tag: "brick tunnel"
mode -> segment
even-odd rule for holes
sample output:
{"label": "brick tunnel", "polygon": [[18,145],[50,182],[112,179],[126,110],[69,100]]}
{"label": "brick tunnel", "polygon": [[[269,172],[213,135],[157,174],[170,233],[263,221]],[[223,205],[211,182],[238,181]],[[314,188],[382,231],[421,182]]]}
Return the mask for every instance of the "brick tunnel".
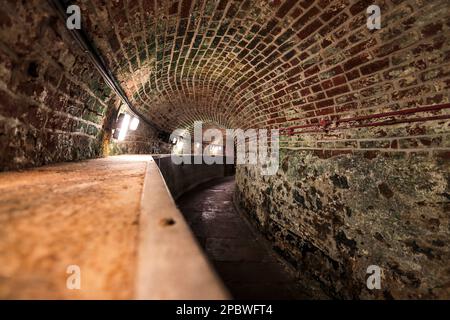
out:
{"label": "brick tunnel", "polygon": [[[0,7],[0,264],[0,298],[7,299],[357,299],[450,299],[450,120],[450,6],[447,0],[144,0],[17,1],[3,0]],[[272,149],[278,146],[277,171],[265,175],[262,162],[234,163],[239,147],[252,144],[248,137],[240,144],[228,130],[275,130],[279,134],[268,142]],[[222,139],[197,142],[191,137],[196,123],[202,123],[201,137],[210,129],[224,133]],[[216,163],[173,162],[174,154],[189,160],[208,154]],[[369,24],[372,12],[374,4],[380,11],[381,25],[373,27]]]}

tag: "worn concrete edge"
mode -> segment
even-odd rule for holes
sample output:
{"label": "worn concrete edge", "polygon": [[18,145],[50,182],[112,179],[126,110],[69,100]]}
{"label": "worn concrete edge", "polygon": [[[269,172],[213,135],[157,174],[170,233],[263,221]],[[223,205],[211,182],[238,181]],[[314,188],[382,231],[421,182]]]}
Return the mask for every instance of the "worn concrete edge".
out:
{"label": "worn concrete edge", "polygon": [[135,288],[135,300],[223,300],[232,298],[202,251],[181,213],[177,208],[157,165],[152,159],[147,164],[141,198],[141,204],[139,222],[137,269]]}

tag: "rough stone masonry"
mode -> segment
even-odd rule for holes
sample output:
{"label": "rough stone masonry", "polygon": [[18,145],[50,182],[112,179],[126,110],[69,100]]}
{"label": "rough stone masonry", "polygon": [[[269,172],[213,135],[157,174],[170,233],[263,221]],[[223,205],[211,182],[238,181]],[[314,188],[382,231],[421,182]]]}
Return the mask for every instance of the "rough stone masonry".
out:
{"label": "rough stone masonry", "polygon": [[[194,121],[201,120],[227,128],[281,128],[281,170],[273,177],[258,176],[255,166],[239,166],[236,173],[238,202],[280,254],[302,273],[312,276],[333,296],[340,298],[450,298],[449,156],[450,40],[449,4],[447,0],[136,0],[119,1],[77,0],[81,8],[83,27],[132,102],[147,119],[163,132],[191,126]],[[163,146],[154,129],[143,126],[119,145],[110,138],[120,103],[70,36],[52,7],[45,1],[25,1],[5,0],[0,10],[0,170],[20,169],[61,161],[86,159],[114,153],[152,152],[155,146]],[[364,284],[368,265],[378,265],[383,269],[382,289],[369,291]],[[381,6],[381,30],[368,30],[366,8],[373,3]]]}

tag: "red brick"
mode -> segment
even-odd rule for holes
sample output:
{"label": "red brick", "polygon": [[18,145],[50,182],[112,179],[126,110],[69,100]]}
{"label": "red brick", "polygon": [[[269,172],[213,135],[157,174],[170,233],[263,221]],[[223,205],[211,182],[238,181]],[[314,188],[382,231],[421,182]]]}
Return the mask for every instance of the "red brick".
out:
{"label": "red brick", "polygon": [[389,58],[384,58],[386,59],[379,60],[369,64],[365,65],[360,68],[361,72],[363,75],[367,75],[381,70],[385,69],[389,67]]}

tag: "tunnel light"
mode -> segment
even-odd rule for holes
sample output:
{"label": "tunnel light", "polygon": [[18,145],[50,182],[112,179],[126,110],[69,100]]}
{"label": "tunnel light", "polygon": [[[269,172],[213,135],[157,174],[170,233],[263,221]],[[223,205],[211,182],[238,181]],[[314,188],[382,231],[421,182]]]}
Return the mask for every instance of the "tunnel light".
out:
{"label": "tunnel light", "polygon": [[133,131],[137,130],[137,129],[139,125],[139,119],[137,117],[133,117],[133,118],[130,123],[129,128],[129,130]]}
{"label": "tunnel light", "polygon": [[121,125],[119,134],[118,139],[119,141],[123,141],[125,138],[127,134],[130,124],[130,122],[131,118],[129,114],[125,114]]}

